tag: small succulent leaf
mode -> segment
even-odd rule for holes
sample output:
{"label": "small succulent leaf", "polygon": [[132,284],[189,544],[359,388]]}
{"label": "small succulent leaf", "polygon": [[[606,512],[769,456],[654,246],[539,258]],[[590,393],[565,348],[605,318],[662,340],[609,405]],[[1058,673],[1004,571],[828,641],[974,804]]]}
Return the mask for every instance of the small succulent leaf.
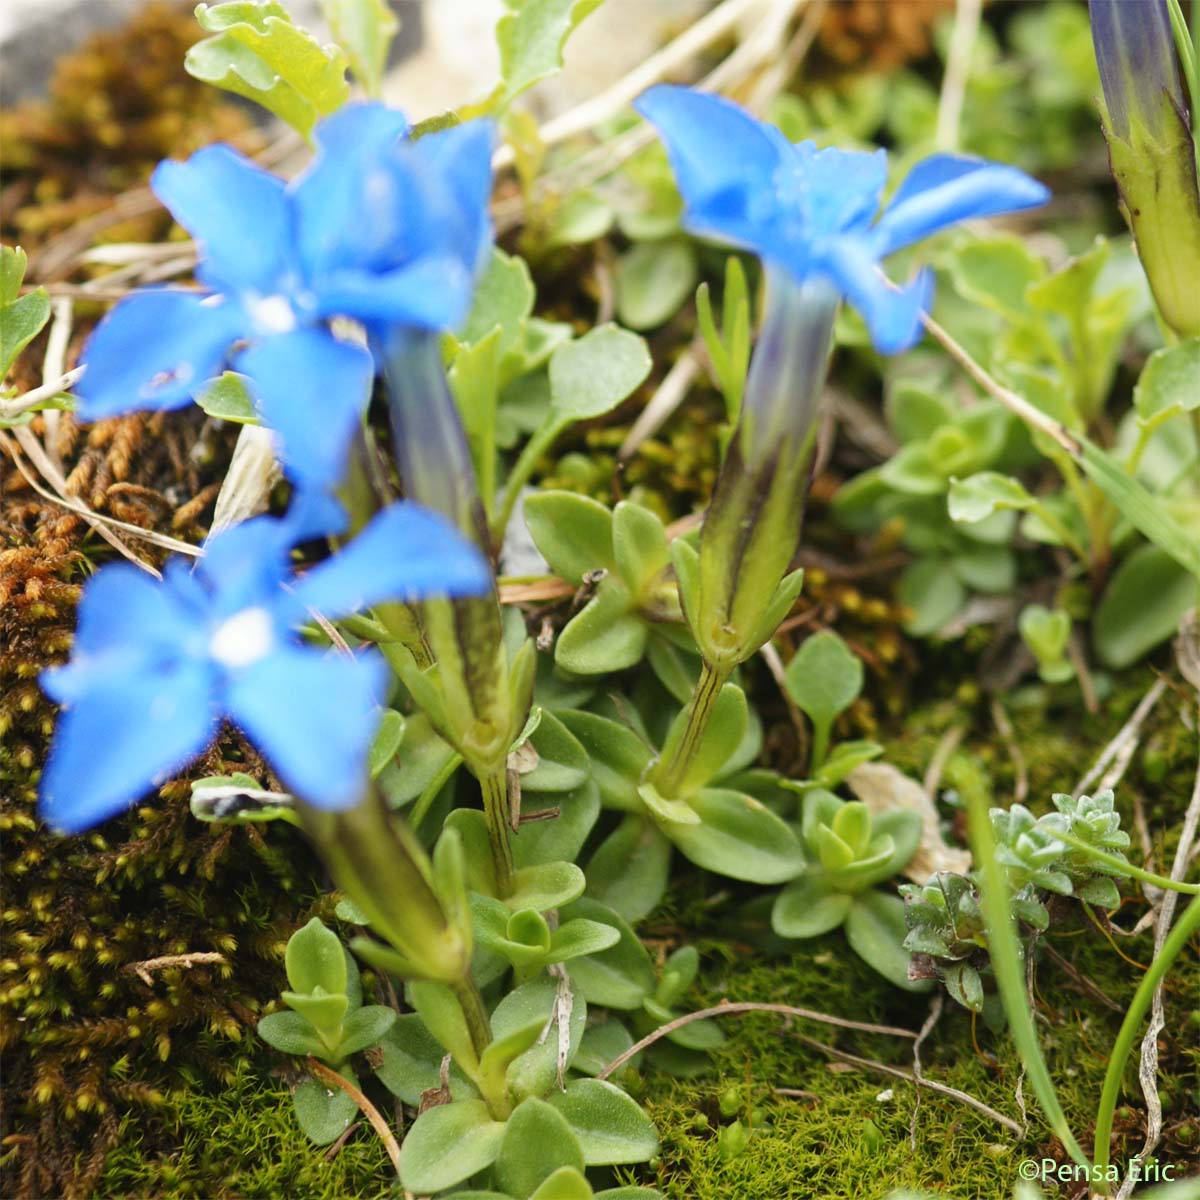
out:
{"label": "small succulent leaf", "polygon": [[649,634],[648,624],[635,612],[633,599],[623,585],[613,576],[602,581],[595,595],[582,610],[571,619],[561,632],[555,645],[555,662],[563,669],[579,675],[601,675],[635,666],[644,655]]}
{"label": "small succulent leaf", "polygon": [[525,519],[535,544],[556,575],[575,585],[581,584],[585,575],[597,570],[616,570],[613,552],[613,513],[599,502],[571,492],[548,490],[527,496],[524,506]]}
{"label": "small succulent leaf", "polygon": [[[432,1036],[416,1013],[401,1014],[380,1039],[381,1062],[374,1071],[385,1087],[405,1103],[415,1107],[420,1103],[422,1093],[440,1085],[440,1067],[446,1051]],[[456,1100],[471,1098],[476,1094],[473,1086],[452,1061],[449,1074],[451,1097]]]}
{"label": "small succulent leaf", "polygon": [[[330,1144],[345,1131],[358,1114],[356,1102],[344,1091],[311,1078],[302,1081],[293,1092],[293,1106],[298,1125],[310,1141],[319,1146]],[[345,1069],[340,1073],[354,1083],[352,1072]]]}
{"label": "small succulent leaf", "polygon": [[511,913],[506,922],[506,936],[509,941],[527,946],[543,954],[551,948],[551,930],[544,917],[536,910],[526,909]]}
{"label": "small succulent leaf", "polygon": [[343,1025],[343,1039],[338,1049],[343,1056],[355,1054],[378,1044],[395,1022],[398,1014],[391,1008],[383,1005],[368,1005],[350,1013]]}
{"label": "small succulent leaf", "polygon": [[859,696],[863,685],[863,667],[861,661],[838,635],[830,630],[824,630],[806,639],[785,669],[785,682],[789,695],[814,724],[826,727]]}
{"label": "small succulent leaf", "polygon": [[681,538],[677,538],[670,543],[671,560],[675,571],[681,607],[690,628],[695,629],[699,586],[699,555],[695,546]]}
{"label": "small succulent leaf", "polygon": [[481,1091],[486,1095],[503,1095],[506,1075],[513,1061],[530,1049],[540,1037],[545,1025],[544,1019],[535,1015],[522,1026],[516,1028],[501,1037],[495,1037],[480,1057],[478,1080]]}
{"label": "small succulent leaf", "polygon": [[573,863],[563,862],[552,862],[518,869],[514,874],[513,891],[504,900],[510,910],[533,909],[543,912],[566,904],[581,896],[587,883],[583,871]]}
{"label": "small succulent leaf", "polygon": [[725,789],[710,788],[702,790],[689,800],[700,821],[697,825],[670,824],[662,830],[693,863],[735,879],[764,884],[786,882],[797,875],[804,867],[803,853],[792,828],[760,802],[744,794]]}
{"label": "small succulent leaf", "polygon": [[246,377],[237,373],[227,371],[206,385],[196,394],[195,401],[207,415],[213,418],[239,424],[257,425],[261,423],[255,403],[246,382]]}
{"label": "small succulent leaf", "polygon": [[595,1195],[585,1175],[573,1167],[564,1166],[547,1177],[538,1189],[530,1194],[530,1200],[593,1200]]}
{"label": "small succulent leaf", "polygon": [[599,788],[604,806],[637,813],[642,811],[642,804],[638,796],[638,784],[653,756],[652,751],[635,731],[624,725],[600,715],[576,710],[564,710],[558,714],[564,724],[577,739],[589,755],[593,779]]}
{"label": "small succulent leaf", "polygon": [[1137,548],[1122,561],[1112,576],[1096,609],[1092,625],[1092,641],[1098,657],[1106,667],[1119,670],[1131,666],[1176,632],[1184,615],[1196,602],[1196,582],[1194,576],[1158,546],[1146,545]]}
{"label": "small succulent leaf", "polygon": [[624,817],[620,824],[596,849],[586,867],[587,895],[611,908],[627,922],[638,922],[655,909],[665,895],[671,854],[671,843],[652,822],[632,812]]}
{"label": "small succulent leaf", "polygon": [[420,1114],[409,1130],[401,1149],[400,1174],[404,1187],[413,1193],[433,1193],[448,1189],[490,1166],[497,1158],[506,1125],[493,1119],[483,1100],[469,1099],[433,1107]]}
{"label": "small succulent leaf", "polygon": [[697,826],[700,822],[700,818],[688,800],[664,797],[653,783],[645,782],[638,787],[638,794],[646,810],[666,833],[668,826]]}
{"label": "small succulent leaf", "polygon": [[982,1012],[984,997],[982,981],[977,970],[969,965],[964,963],[948,965],[942,968],[941,973],[942,979],[951,998],[970,1011],[977,1013]]}
{"label": "small succulent leaf", "polygon": [[522,826],[513,848],[514,860],[518,868],[560,861],[575,861],[598,819],[601,808],[599,788],[590,778],[579,788],[567,793],[522,793],[522,816],[529,817],[557,807],[557,815],[546,819],[532,820]]}
{"label": "small succulent leaf", "polygon": [[569,1082],[565,1092],[553,1092],[548,1102],[563,1115],[577,1137],[587,1166],[643,1162],[652,1157],[658,1149],[658,1138],[652,1122],[632,1098],[611,1083],[593,1079],[579,1079]]}
{"label": "small succulent leaf", "polygon": [[347,1055],[341,1051],[341,1034],[343,1018],[349,1006],[348,998],[344,993],[324,994],[319,987],[316,993],[297,993],[289,991],[282,992],[281,997],[288,1006],[305,1019],[320,1036],[324,1047],[321,1058],[332,1061],[338,1061]]}
{"label": "small succulent leaf", "polygon": [[[744,692],[735,684],[724,684],[713,705],[709,722],[699,746],[679,785],[679,797],[687,797],[716,777],[738,748],[746,734],[749,717],[748,706]],[[683,709],[676,718],[664,744],[662,758],[667,761],[683,737],[687,726],[687,710]]]}
{"label": "small succulent leaf", "polygon": [[993,471],[983,471],[962,479],[951,479],[948,497],[948,509],[951,519],[957,522],[971,523],[980,521],[998,511],[1027,509],[1034,503],[1034,499],[1017,479]]}
{"label": "small succulent leaf", "polygon": [[781,580],[764,612],[760,625],[754,632],[751,642],[763,645],[770,640],[791,610],[802,589],[804,581],[804,569],[800,568],[788,574]]}
{"label": "small succulent leaf", "polygon": [[847,916],[853,898],[849,893],[825,891],[812,877],[802,876],[782,890],[775,900],[771,915],[771,927],[779,936],[800,939],[819,936],[841,926]]}
{"label": "small succulent leaf", "polygon": [[644,338],[610,324],[592,329],[582,337],[557,348],[548,360],[552,410],[561,421],[580,421],[600,416],[612,410],[636,390],[650,373],[651,361]]}
{"label": "small succulent leaf", "polygon": [[912,613],[904,622],[904,629],[913,636],[924,637],[934,633],[947,624],[966,605],[967,590],[943,560],[931,557],[918,559],[909,565],[902,574],[898,594],[899,602]]}
{"label": "small succulent leaf", "polygon": [[641,599],[670,563],[670,554],[665,529],[660,519],[648,509],[631,501],[621,501],[613,511],[613,552],[617,570],[634,597]]}
{"label": "small succulent leaf", "polygon": [[814,782],[824,788],[833,788],[846,779],[855,768],[880,756],[883,752],[883,747],[877,743],[865,740],[854,740],[838,744],[816,773]]}
{"label": "small succulent leaf", "polygon": [[614,272],[614,288],[617,317],[630,329],[645,331],[662,325],[678,312],[687,301],[696,285],[698,267],[695,248],[689,238],[672,236],[661,239],[637,242],[618,257]]}
{"label": "small succulent leaf", "polygon": [[619,914],[598,901],[585,896],[561,910],[560,917],[569,922],[583,920],[591,924],[601,924],[615,934],[609,945],[584,957],[572,959],[568,971],[588,1003],[621,1010],[637,1010],[655,987],[653,966],[648,952],[631,928]]}
{"label": "small succulent leaf", "polygon": [[[572,1070],[591,1076],[596,1076],[606,1069],[608,1065],[634,1045],[633,1037],[624,1023],[613,1015],[586,1027],[578,1052],[572,1063]],[[635,1055],[626,1068],[635,1067],[640,1058]]]}
{"label": "small succulent leaf", "polygon": [[368,771],[371,779],[376,779],[382,772],[397,756],[404,734],[406,722],[405,717],[394,709],[383,709],[377,729],[368,753]]}
{"label": "small succulent leaf", "polygon": [[345,993],[347,985],[347,972],[346,959],[340,939],[315,916],[289,939],[285,953],[285,965],[287,977],[292,990],[297,993],[312,993],[319,987],[329,994]]}
{"label": "small succulent leaf", "polygon": [[903,902],[897,897],[874,891],[868,891],[855,896],[843,926],[848,941],[860,958],[896,986],[909,991],[927,991],[931,985],[930,980],[913,981],[908,978],[909,954],[903,945],[906,934]]}
{"label": "small succulent leaf", "polygon": [[323,47],[306,31],[295,25],[284,6],[272,0],[261,4],[238,0],[213,5],[199,4],[195,18],[212,36],[195,43],[184,57],[185,70],[196,78],[257,102],[308,138],[316,121],[341,106],[349,96],[349,86],[345,78],[346,57],[338,47]]}
{"label": "small succulent leaf", "polygon": [[400,954],[391,948],[371,938],[358,937],[351,940],[350,947],[355,955],[377,970],[401,979],[407,979],[419,975],[417,968]]}
{"label": "small succulent leaf", "polygon": [[847,801],[834,815],[831,828],[834,833],[853,850],[856,858],[862,857],[871,838],[872,830],[872,820],[871,813],[867,806],[859,801]]}
{"label": "small succulent leaf", "polygon": [[[700,667],[700,660],[690,635],[680,627],[661,625],[651,630],[646,647],[646,659],[655,675],[676,701],[682,705],[687,703],[698,679]],[[687,648],[681,647],[668,630],[682,632],[691,644]]]}
{"label": "small succulent leaf", "polygon": [[451,811],[446,818],[443,830],[454,830],[461,841],[467,886],[470,891],[489,896],[496,896],[498,889],[485,816],[480,810],[458,808]]}
{"label": "small succulent leaf", "polygon": [[705,1018],[688,1022],[667,1034],[666,1038],[671,1042],[687,1049],[707,1053],[726,1043],[726,1037],[715,1020]]}
{"label": "small succulent leaf", "polygon": [[699,970],[700,960],[699,953],[695,946],[685,945],[672,952],[664,964],[659,982],[655,992],[655,1001],[666,1009],[670,1009],[679,1001],[695,981]]}
{"label": "small succulent leaf", "polygon": [[270,1014],[261,1018],[257,1026],[258,1035],[275,1049],[283,1053],[295,1055],[310,1055],[320,1058],[325,1056],[327,1049],[314,1028],[299,1012],[290,1011]]}
{"label": "small succulent leaf", "polygon": [[521,777],[522,794],[528,791],[554,793],[570,792],[582,786],[590,776],[587,753],[574,736],[553,713],[543,709],[540,723],[528,740],[537,754],[537,765]]}
{"label": "small succulent leaf", "polygon": [[566,1119],[554,1108],[541,1099],[529,1096],[516,1107],[506,1122],[505,1134],[495,1165],[496,1180],[507,1192],[515,1196],[531,1196],[540,1185],[561,1168],[573,1169],[577,1174],[584,1170],[582,1150]]}
{"label": "small succulent leaf", "polygon": [[608,923],[581,919],[576,919],[562,923],[554,933],[549,953],[549,961],[557,963],[585,956],[593,956],[616,945],[620,939],[620,931]]}
{"label": "small succulent leaf", "polygon": [[50,319],[51,303],[46,289],[40,287],[21,297],[20,287],[24,277],[27,260],[25,252],[19,247],[0,246],[0,383],[6,377],[13,363],[24,348],[34,339]]}
{"label": "small succulent leaf", "polygon": [[[516,1100],[532,1095],[543,1097],[553,1089],[558,1074],[559,1028],[557,1019],[545,1035],[511,1063],[506,1073],[508,1092]],[[555,1009],[558,985],[555,979],[542,978],[516,988],[502,999],[492,1014],[493,1037],[500,1039],[540,1017],[545,1029]],[[567,1063],[568,1067],[578,1047],[586,1024],[587,1003],[577,987],[570,982],[570,1013],[567,1019]]]}
{"label": "small succulent leaf", "polygon": [[495,28],[501,63],[501,84],[489,102],[489,109],[500,110],[508,106],[516,97],[542,79],[554,74],[561,68],[563,47],[567,39],[580,22],[600,4],[602,0],[505,0],[510,11],[503,15]]}
{"label": "small succulent leaf", "polygon": [[536,292],[528,266],[523,259],[493,247],[488,263],[476,285],[471,308],[458,336],[462,343],[473,347],[487,338],[499,329],[499,353],[503,355],[514,351],[523,340],[526,322],[533,310]]}
{"label": "small succulent leaf", "polygon": [[1147,360],[1134,391],[1134,407],[1141,424],[1159,423],[1178,413],[1196,411],[1200,406],[1200,338],[1192,338],[1173,346],[1156,350]]}
{"label": "small succulent leaf", "polygon": [[409,981],[406,989],[409,1001],[431,1035],[469,1075],[476,1075],[479,1063],[471,1036],[460,1006],[446,985],[420,980]]}
{"label": "small succulent leaf", "polygon": [[322,12],[336,40],[346,54],[351,71],[361,83],[368,96],[375,97],[379,95],[391,41],[399,29],[399,22],[385,0],[320,0]]}
{"label": "small succulent leaf", "polygon": [[1120,904],[1120,893],[1114,881],[1110,878],[1103,876],[1096,876],[1079,887],[1075,891],[1076,896],[1082,901],[1096,906],[1107,911],[1114,909]]}

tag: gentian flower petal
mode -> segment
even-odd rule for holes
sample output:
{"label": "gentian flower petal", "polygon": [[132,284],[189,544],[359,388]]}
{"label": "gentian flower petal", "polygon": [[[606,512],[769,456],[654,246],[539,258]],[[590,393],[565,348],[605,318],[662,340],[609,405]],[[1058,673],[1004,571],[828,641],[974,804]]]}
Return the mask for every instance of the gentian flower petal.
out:
{"label": "gentian flower petal", "polygon": [[188,573],[182,563],[168,563],[167,578],[172,585],[184,582],[179,576],[202,583],[206,591],[206,620],[220,620],[248,608],[273,606],[281,595],[280,585],[287,575],[288,553],[293,541],[293,531],[286,521],[267,516],[260,516],[228,527],[207,541],[194,572]]}
{"label": "gentian flower petal", "polygon": [[366,265],[391,251],[415,205],[405,194],[405,179],[397,180],[392,165],[402,138],[408,133],[408,122],[400,112],[380,104],[348,104],[317,125],[314,134],[319,153],[310,167],[297,179],[292,188],[298,250],[310,280],[317,281],[326,270]]}
{"label": "gentian flower petal", "polygon": [[292,242],[292,213],[284,181],[262,170],[228,146],[217,144],[200,149],[185,162],[165,160],[154,171],[150,186],[180,224],[199,241],[202,250],[196,276],[215,290],[232,292],[253,291],[266,295],[279,290],[290,268],[289,253]]}
{"label": "gentian flower petal", "polygon": [[180,769],[206,746],[215,733],[217,715],[212,702],[212,673],[202,660],[181,660],[171,665],[156,668],[145,663],[140,670],[108,670],[94,672],[92,688],[61,713],[42,780],[40,810],[45,821],[68,833],[80,832],[127,807],[153,786],[154,782]]}
{"label": "gentian flower petal", "polygon": [[887,181],[887,152],[881,148],[875,151],[847,151],[833,146],[818,150],[810,140],[795,145],[794,150],[801,180],[798,189],[804,223],[801,235],[811,238],[827,236],[862,226],[877,214],[881,193]]}
{"label": "gentian flower petal", "polygon": [[384,662],[376,653],[348,656],[288,646],[279,649],[231,677],[227,689],[227,710],[269,760],[287,786],[306,801],[320,808],[343,810],[354,806],[361,798],[366,781],[366,755],[374,733],[373,713],[377,704],[384,699],[388,672]]}
{"label": "gentian flower petal", "polygon": [[922,271],[912,282],[901,288],[893,287],[882,277],[870,249],[860,241],[849,238],[833,239],[827,248],[821,267],[862,315],[869,329],[876,349],[885,354],[898,353],[911,347],[921,337],[921,313],[927,310],[932,298],[933,276],[929,270]]}
{"label": "gentian flower petal", "polygon": [[373,359],[364,347],[337,340],[320,329],[304,328],[266,338],[238,355],[237,369],[250,377],[264,423],[280,435],[282,461],[290,476],[303,486],[325,487],[336,483],[343,470],[349,445],[368,399],[373,372]]}
{"label": "gentian flower petal", "polygon": [[239,306],[219,298],[178,290],[155,290],[136,294],[121,301],[99,324],[85,346],[81,362],[87,369],[75,388],[81,420],[89,421],[140,410],[173,409],[185,405],[199,388],[221,371],[229,344],[238,335],[246,320]]}
{"label": "gentian flower petal", "polygon": [[326,315],[347,314],[370,324],[397,324],[429,330],[441,330],[457,326],[469,310],[474,284],[474,273],[462,259],[448,255],[429,255],[393,271],[376,273],[359,270],[334,270],[322,278],[318,300],[320,311]]}
{"label": "gentian flower petal", "polygon": [[940,154],[929,157],[916,165],[902,183],[874,230],[877,254],[883,256],[964,220],[982,218],[1041,205],[1050,198],[1049,189],[1016,167],[963,156]]}
{"label": "gentian flower petal", "polygon": [[331,617],[349,614],[381,601],[392,599],[410,602],[434,596],[484,595],[492,585],[491,570],[484,555],[443,516],[411,502],[397,502],[384,509],[338,554],[309,571],[294,587],[296,600]]}
{"label": "gentian flower petal", "polygon": [[756,120],[737,105],[719,96],[673,85],[655,85],[640,96],[633,107],[657,128],[665,143],[679,189],[685,201],[688,227],[699,234],[717,235],[776,258],[785,256],[789,246],[783,227],[799,221],[798,200],[787,187],[794,162],[794,147],[773,127]]}

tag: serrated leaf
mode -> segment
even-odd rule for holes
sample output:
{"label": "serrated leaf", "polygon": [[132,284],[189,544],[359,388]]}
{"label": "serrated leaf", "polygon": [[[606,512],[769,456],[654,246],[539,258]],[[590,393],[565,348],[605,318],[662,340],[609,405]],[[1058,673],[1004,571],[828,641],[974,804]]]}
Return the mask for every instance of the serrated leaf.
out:
{"label": "serrated leaf", "polygon": [[368,96],[374,97],[379,95],[390,44],[399,28],[399,22],[385,0],[320,0],[322,12],[338,43],[346,54],[351,70],[363,85]]}
{"label": "serrated leaf", "polygon": [[563,47],[570,34],[583,19],[598,7],[602,0],[505,0],[511,11],[502,17],[496,27],[496,37],[501,59],[501,85],[488,104],[491,109],[501,109],[534,84],[561,69]]}
{"label": "serrated leaf", "polygon": [[591,330],[581,338],[559,347],[550,358],[549,369],[552,409],[560,420],[573,421],[587,420],[608,413],[636,390],[649,374],[652,362],[644,339],[611,323]]}
{"label": "serrated leaf", "polygon": [[213,6],[198,4],[195,17],[205,30],[215,35],[194,44],[184,58],[185,69],[194,77],[257,102],[308,138],[316,122],[342,105],[349,96],[349,85],[345,78],[346,56],[337,47],[322,47],[310,33],[295,25],[285,7],[272,0],[260,4],[242,0],[231,0]]}

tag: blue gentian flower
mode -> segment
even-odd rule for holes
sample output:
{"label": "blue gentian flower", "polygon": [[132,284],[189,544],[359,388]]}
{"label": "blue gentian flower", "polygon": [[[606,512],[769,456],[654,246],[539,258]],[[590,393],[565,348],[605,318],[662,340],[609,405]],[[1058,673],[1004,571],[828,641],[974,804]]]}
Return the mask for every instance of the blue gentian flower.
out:
{"label": "blue gentian flower", "polygon": [[884,280],[877,265],[887,255],[958,222],[1036,206],[1050,198],[1047,188],[1016,168],[965,156],[938,154],[923,160],[912,169],[881,216],[875,221],[887,176],[886,151],[856,152],[830,148],[819,150],[810,140],[793,145],[775,127],[759,121],[725,98],[671,85],[655,85],[634,104],[663,137],[685,205],[687,226],[698,235],[719,237],[754,252],[798,281],[825,280],[860,311],[880,352],[893,353],[910,347],[920,336],[920,318],[931,300],[932,276],[927,270],[901,289]]}
{"label": "blue gentian flower", "polygon": [[483,594],[492,584],[486,559],[439,516],[408,501],[385,508],[343,551],[297,578],[288,570],[288,553],[296,531],[287,520],[256,518],[213,537],[193,570],[180,559],[169,563],[161,583],[128,563],[101,568],[84,589],[71,660],[41,676],[45,691],[63,707],[41,786],[41,813],[52,826],[76,833],[122,810],[160,780],[184,766],[211,742],[223,718],[230,718],[251,737],[289,788],[312,805],[329,809],[351,808],[361,796],[377,705],[386,698],[387,665],[374,651],[349,656],[305,646],[294,631],[314,611],[333,618],[386,599],[418,600],[434,595]]}
{"label": "blue gentian flower", "polygon": [[296,482],[321,488],[337,481],[375,370],[368,350],[332,334],[331,318],[353,317],[369,329],[399,326],[438,331],[458,324],[469,307],[475,276],[491,240],[489,202],[494,125],[487,121],[469,122],[410,142],[404,115],[379,104],[349,105],[321,123],[314,132],[319,154],[291,185],[264,171],[224,144],[205,147],[185,162],[164,161],[151,178],[154,193],[201,245],[196,275],[206,292],[161,289],[138,293],[122,302],[102,321],[83,351],[86,373],[77,388],[80,415],[88,421],[134,410],[179,408],[227,365],[248,376],[264,423],[281,435],[283,462]]}

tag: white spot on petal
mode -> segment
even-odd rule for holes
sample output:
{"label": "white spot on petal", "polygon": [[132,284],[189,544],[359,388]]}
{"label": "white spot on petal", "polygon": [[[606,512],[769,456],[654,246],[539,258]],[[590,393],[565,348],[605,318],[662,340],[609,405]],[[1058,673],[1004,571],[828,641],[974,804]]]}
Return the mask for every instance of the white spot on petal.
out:
{"label": "white spot on petal", "polygon": [[289,333],[297,327],[297,317],[291,301],[281,293],[253,299],[248,306],[252,318],[258,330],[265,335]]}
{"label": "white spot on petal", "polygon": [[229,668],[242,668],[257,662],[267,655],[273,647],[275,639],[274,626],[269,612],[260,606],[240,611],[222,623],[210,639],[209,652],[216,661]]}

